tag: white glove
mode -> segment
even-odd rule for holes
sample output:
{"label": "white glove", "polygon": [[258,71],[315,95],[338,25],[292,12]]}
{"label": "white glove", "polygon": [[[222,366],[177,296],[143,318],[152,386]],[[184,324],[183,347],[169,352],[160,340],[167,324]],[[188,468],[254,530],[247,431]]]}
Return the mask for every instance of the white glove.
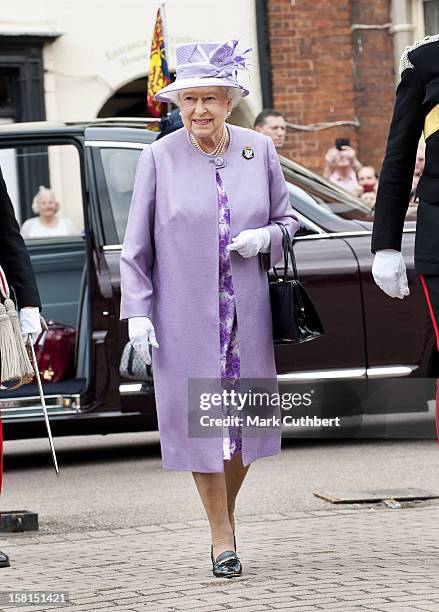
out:
{"label": "white glove", "polygon": [[159,348],[159,345],[156,339],[154,327],[150,319],[147,317],[136,316],[128,319],[128,332],[131,343],[148,366],[152,362],[149,345],[153,346],[155,348]]}
{"label": "white glove", "polygon": [[21,331],[24,342],[26,343],[28,339],[28,335],[31,334],[32,344],[36,344],[35,343],[38,337],[41,333],[42,329],[40,317],[40,312],[38,307],[25,307],[20,310],[19,314]]}
{"label": "white glove", "polygon": [[372,267],[372,274],[376,283],[385,293],[391,297],[396,297],[401,299],[405,296],[409,295],[409,291],[405,263],[401,252],[393,249],[384,249],[376,252]]}
{"label": "white glove", "polygon": [[269,248],[271,240],[270,232],[265,228],[259,228],[255,229],[242,230],[237,236],[233,238],[231,243],[226,246],[229,251],[236,250],[242,256],[248,258],[256,255],[260,252],[267,252]]}

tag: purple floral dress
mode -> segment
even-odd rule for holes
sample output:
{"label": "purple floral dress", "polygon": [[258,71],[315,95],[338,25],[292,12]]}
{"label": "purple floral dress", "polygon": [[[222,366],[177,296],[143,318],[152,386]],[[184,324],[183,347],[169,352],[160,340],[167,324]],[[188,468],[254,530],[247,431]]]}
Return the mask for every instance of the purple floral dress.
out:
{"label": "purple floral dress", "polygon": [[[231,264],[229,253],[226,247],[231,241],[230,230],[230,210],[226,193],[218,170],[216,170],[216,180],[218,199],[219,223],[219,305],[221,369],[221,377],[223,388],[239,388],[240,364],[237,320],[234,293]],[[223,426],[223,459],[232,459],[237,453],[242,452],[242,431],[240,426]],[[223,416],[239,414],[232,407],[222,405]]]}

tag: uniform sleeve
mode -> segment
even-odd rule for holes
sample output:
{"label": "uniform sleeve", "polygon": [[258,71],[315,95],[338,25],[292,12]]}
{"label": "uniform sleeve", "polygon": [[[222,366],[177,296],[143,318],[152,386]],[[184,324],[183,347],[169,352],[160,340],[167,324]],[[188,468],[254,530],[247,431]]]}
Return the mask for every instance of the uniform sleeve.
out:
{"label": "uniform sleeve", "polygon": [[3,268],[9,284],[15,292],[19,309],[25,306],[33,306],[41,309],[41,302],[31,261],[28,253],[16,219],[12,203],[7,192],[6,185],[0,170],[0,212],[1,216],[0,229],[0,264]]}
{"label": "uniform sleeve", "polygon": [[137,316],[151,316],[153,295],[152,272],[154,260],[154,225],[156,184],[154,160],[151,147],[147,146],[140,155],[137,166],[132,197],[129,212],[127,225],[120,260],[121,296],[121,306],[120,319],[122,320]]}
{"label": "uniform sleeve", "polygon": [[390,127],[385,155],[380,175],[376,199],[371,247],[372,252],[383,249],[390,249],[401,250],[401,242],[405,216],[408,208],[416,158],[418,143],[421,136],[425,117],[422,106],[424,95],[424,88],[417,70],[413,67],[405,69],[402,73],[400,82],[397,88],[394,109]]}
{"label": "uniform sleeve", "polygon": [[270,233],[270,252],[260,254],[262,266],[264,270],[268,270],[281,261],[283,256],[282,239],[282,231],[276,222],[282,223],[287,229],[292,239],[299,228],[300,224],[294,213],[290,203],[288,189],[277,154],[275,147],[271,138],[267,138],[268,156],[268,175],[270,199],[270,214],[269,223],[266,227]]}

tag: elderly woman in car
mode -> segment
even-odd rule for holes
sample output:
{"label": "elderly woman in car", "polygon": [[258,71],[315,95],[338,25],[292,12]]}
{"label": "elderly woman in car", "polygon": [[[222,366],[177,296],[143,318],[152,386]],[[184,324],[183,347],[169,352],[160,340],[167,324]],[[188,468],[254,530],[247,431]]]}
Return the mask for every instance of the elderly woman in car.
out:
{"label": "elderly woman in car", "polygon": [[121,260],[121,319],[128,319],[130,341],[149,364],[151,346],[163,468],[191,471],[208,517],[211,530],[211,558],[214,576],[232,577],[241,574],[242,568],[236,552],[234,514],[236,498],[251,463],[258,458],[278,454],[280,450],[280,428],[271,436],[247,436],[239,425],[224,426],[217,437],[189,434],[190,410],[188,392],[191,381],[197,379],[237,382],[242,378],[276,379],[267,270],[280,261],[282,254],[282,232],[276,222],[281,222],[293,237],[299,226],[290,205],[287,188],[272,140],[265,135],[225,123],[232,110],[248,92],[237,80],[238,70],[246,68],[246,57],[250,50],[238,53],[236,40],[229,43],[197,43],[181,45],[177,50],[177,79],[155,95],[157,100],[178,104],[184,127],[146,147],[139,159]]}
{"label": "elderly woman in car", "polygon": [[27,220],[23,224],[21,228],[21,233],[24,239],[33,238],[43,238],[55,236],[64,236],[73,235],[78,233],[72,221],[68,218],[58,214],[60,206],[53,191],[45,186],[39,186],[38,192],[35,195],[32,204],[32,210],[37,216]]}

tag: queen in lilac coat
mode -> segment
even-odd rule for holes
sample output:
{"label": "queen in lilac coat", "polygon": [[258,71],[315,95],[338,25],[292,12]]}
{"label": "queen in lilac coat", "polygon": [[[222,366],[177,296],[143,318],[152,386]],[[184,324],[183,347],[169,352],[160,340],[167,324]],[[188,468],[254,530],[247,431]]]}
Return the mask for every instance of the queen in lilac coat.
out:
{"label": "queen in lilac coat", "polygon": [[[164,468],[205,472],[223,472],[222,438],[218,437],[188,437],[188,379],[216,379],[220,378],[218,227],[216,168],[214,162],[192,146],[186,128],[182,128],[146,147],[139,159],[126,233],[121,256],[121,319],[146,315],[153,321],[159,346],[152,354],[155,393],[163,463]],[[282,222],[293,236],[299,225],[291,207],[287,188],[273,142],[267,136],[229,124],[230,141],[220,173],[230,207],[230,232],[232,237],[246,229],[266,227],[271,237],[269,254],[245,258],[234,251],[230,251],[240,350],[240,377],[276,379],[267,270],[282,260],[282,234],[275,222]],[[243,464],[247,465],[258,458],[280,453],[280,435],[246,437],[244,429],[242,443]],[[255,155],[249,160],[242,155],[244,147],[250,147]]]}
{"label": "queen in lilac coat", "polygon": [[225,123],[231,109],[247,91],[236,82],[236,71],[245,65],[244,56],[236,51],[237,40],[221,45],[214,43],[190,43],[177,48],[177,79],[155,95],[158,99],[179,104],[184,127],[147,146],[139,159],[121,260],[121,319],[129,319],[129,339],[148,364],[152,356],[152,364],[163,466],[168,469],[192,471],[210,523],[212,539],[211,556],[214,575],[230,577],[241,574],[242,567],[236,553],[234,513],[236,497],[251,462],[258,458],[278,454],[281,446],[281,427],[268,427],[265,432],[234,422],[224,424],[229,417],[240,416],[235,406],[209,404],[208,418],[219,417],[220,425],[202,429],[201,394],[248,390],[244,379],[263,384],[273,393],[277,388],[267,270],[282,259],[282,234],[277,222],[282,223],[293,237],[299,225],[290,206],[288,191],[273,143],[266,135]]}

